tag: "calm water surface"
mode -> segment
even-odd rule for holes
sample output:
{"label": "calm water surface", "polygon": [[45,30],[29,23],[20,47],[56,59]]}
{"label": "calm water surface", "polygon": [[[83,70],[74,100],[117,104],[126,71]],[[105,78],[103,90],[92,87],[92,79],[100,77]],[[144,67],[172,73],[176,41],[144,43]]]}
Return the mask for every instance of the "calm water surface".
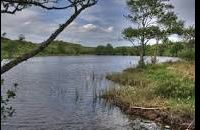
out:
{"label": "calm water surface", "polygon": [[[137,63],[140,57],[128,56],[55,56],[53,57],[37,57],[30,59],[4,74],[2,77],[5,81],[1,92],[2,94],[15,83],[18,83],[16,98],[11,103],[16,112],[15,113],[12,118],[8,118],[6,121],[2,121],[1,126],[3,130],[133,130],[137,130],[147,129],[152,130],[160,129],[160,127],[154,123],[139,119],[131,120],[125,115],[116,107],[110,105],[103,100],[98,98],[98,95],[108,88],[112,83],[104,79],[107,73],[119,72],[128,67],[134,67]],[[166,57],[159,57],[159,62],[163,62],[171,59],[175,60],[177,59]]]}

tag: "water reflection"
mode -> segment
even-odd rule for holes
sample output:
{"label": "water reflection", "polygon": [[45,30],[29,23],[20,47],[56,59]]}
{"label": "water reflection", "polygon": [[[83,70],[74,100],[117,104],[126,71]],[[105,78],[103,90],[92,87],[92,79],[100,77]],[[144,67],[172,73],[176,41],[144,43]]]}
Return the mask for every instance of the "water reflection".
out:
{"label": "water reflection", "polygon": [[[109,90],[112,83],[104,78],[107,73],[118,72],[128,67],[135,65],[139,59],[139,57],[127,56],[78,56],[80,57],[72,56],[67,57],[41,57],[33,58],[22,64],[21,64],[3,75],[5,81],[1,91],[3,95],[9,87],[14,83],[18,83],[19,88],[18,89],[16,98],[11,103],[16,110],[16,112],[12,118],[2,122],[2,129],[5,130],[78,130],[121,130],[144,129],[152,129],[148,126],[155,126],[154,122],[146,123],[140,120],[131,120],[118,109],[99,97],[103,92]],[[162,62],[171,58],[160,58]],[[156,125],[156,129],[160,129],[160,127]]]}

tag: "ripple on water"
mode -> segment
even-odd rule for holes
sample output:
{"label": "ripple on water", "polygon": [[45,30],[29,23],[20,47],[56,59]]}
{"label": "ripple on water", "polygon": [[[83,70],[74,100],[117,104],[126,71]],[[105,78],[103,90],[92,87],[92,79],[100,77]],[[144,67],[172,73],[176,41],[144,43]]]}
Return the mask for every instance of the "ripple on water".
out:
{"label": "ripple on water", "polygon": [[[6,121],[2,121],[2,129],[5,130],[128,130],[137,129],[135,130],[148,129],[160,129],[154,122],[145,122],[138,119],[134,120],[130,120],[126,115],[123,115],[119,109],[98,98],[98,94],[109,87],[110,82],[105,79],[105,75],[108,73],[121,71],[126,68],[134,65],[139,59],[139,57],[129,56],[81,56],[77,57],[73,56],[64,56],[62,57],[35,57],[21,64],[4,74],[2,77],[5,81],[1,92],[5,93],[7,89],[15,83],[18,83],[17,96],[11,103],[16,112],[12,118],[8,118]],[[164,57],[166,58],[159,58],[161,62],[171,59],[166,57]],[[130,62],[133,63],[131,66]]]}

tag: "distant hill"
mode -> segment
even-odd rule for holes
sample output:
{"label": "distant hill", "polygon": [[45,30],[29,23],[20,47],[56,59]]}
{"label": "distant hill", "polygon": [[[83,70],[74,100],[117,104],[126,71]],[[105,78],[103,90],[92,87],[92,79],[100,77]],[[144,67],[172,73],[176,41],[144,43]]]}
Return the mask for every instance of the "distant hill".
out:
{"label": "distant hill", "polygon": [[[94,54],[95,47],[85,47],[79,44],[70,43],[68,42],[58,41],[54,41],[53,43],[48,46],[45,50],[38,54],[39,55],[45,56],[46,55],[72,55],[89,54]],[[26,41],[12,40],[6,38],[2,38],[1,36],[1,58],[17,57],[18,56],[24,54],[24,53],[29,51],[37,47],[40,44],[36,44],[31,42]]]}
{"label": "distant hill", "polygon": [[[106,46],[100,45],[96,47],[86,47],[79,44],[72,43],[61,41],[55,41],[49,45],[45,50],[38,54],[40,56],[61,55],[132,55],[139,56],[139,54],[138,47],[127,47],[123,46],[114,48],[111,44],[107,44]],[[15,40],[11,40],[7,38],[2,38],[1,36],[1,59],[4,58],[9,58],[16,57],[25,53],[37,47],[39,44],[34,43],[26,41]],[[166,43],[157,45],[148,45],[146,48],[145,55],[150,56],[154,55],[155,49],[156,47],[158,50],[157,52],[159,56],[178,56],[179,53],[189,48],[193,48],[194,51],[194,46],[195,45],[182,42],[178,42],[174,43],[170,42]],[[193,55],[193,51],[192,53],[187,55]],[[190,49],[189,52],[191,51]]]}

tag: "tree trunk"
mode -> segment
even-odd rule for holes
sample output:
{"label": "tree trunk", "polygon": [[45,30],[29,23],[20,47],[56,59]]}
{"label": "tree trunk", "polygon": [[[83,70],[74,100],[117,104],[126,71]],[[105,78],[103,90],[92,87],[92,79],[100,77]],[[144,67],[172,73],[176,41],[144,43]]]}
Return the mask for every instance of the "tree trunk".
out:
{"label": "tree trunk", "polygon": [[26,53],[21,56],[20,56],[6,64],[1,67],[1,74],[2,74],[9,70],[20,63],[36,55],[40,52],[44,50],[59,34],[75,19],[81,12],[81,11],[85,9],[87,7],[83,8],[80,9],[76,12],[63,24],[45,41],[41,43],[41,45],[35,49],[31,50],[31,51]]}
{"label": "tree trunk", "polygon": [[145,65],[144,61],[145,51],[144,38],[142,38],[141,41],[140,55],[139,66],[139,67],[143,68]]}
{"label": "tree trunk", "polygon": [[155,64],[157,60],[158,51],[158,47],[159,39],[156,39],[156,44],[154,54],[153,63]]}

